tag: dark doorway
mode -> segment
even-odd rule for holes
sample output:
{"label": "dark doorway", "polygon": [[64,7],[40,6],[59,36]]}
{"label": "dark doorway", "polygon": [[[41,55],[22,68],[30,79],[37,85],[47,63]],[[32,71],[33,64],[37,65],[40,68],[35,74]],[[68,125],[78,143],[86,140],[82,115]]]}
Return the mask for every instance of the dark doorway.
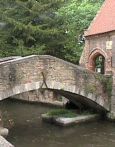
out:
{"label": "dark doorway", "polygon": [[98,55],[95,59],[95,70],[97,73],[104,74],[105,72],[105,60],[104,56],[100,55]]}

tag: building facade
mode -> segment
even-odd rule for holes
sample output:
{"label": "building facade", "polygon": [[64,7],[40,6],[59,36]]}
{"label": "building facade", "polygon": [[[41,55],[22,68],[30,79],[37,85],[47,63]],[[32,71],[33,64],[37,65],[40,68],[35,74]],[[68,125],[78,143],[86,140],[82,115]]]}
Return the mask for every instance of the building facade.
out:
{"label": "building facade", "polygon": [[89,27],[85,32],[85,45],[80,61],[80,65],[92,71],[107,75],[112,75],[112,91],[110,103],[111,117],[115,118],[115,0],[105,0],[101,8],[97,14],[94,19],[91,23]]}
{"label": "building facade", "polygon": [[[108,75],[112,74],[113,71],[114,73],[115,63],[115,8],[115,0],[105,0],[105,1],[100,10],[97,14],[93,21],[91,23],[88,29],[85,33],[85,39],[86,37],[85,43],[85,47],[82,54],[80,61],[80,65],[90,70],[95,71]],[[100,70],[98,69],[101,68]]]}

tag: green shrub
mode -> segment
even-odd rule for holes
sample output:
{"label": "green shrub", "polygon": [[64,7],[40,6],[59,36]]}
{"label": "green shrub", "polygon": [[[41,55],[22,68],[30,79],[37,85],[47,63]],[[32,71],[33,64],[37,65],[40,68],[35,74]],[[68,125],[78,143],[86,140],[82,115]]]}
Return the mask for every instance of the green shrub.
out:
{"label": "green shrub", "polygon": [[76,117],[78,115],[74,112],[69,110],[63,109],[54,109],[56,110],[52,110],[46,114],[49,116],[56,117],[71,117],[69,118],[73,117]]}

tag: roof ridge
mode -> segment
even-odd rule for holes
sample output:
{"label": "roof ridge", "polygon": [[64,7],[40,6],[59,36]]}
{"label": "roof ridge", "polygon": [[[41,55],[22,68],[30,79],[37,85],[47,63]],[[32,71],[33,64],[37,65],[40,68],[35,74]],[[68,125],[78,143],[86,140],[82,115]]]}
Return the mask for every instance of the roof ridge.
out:
{"label": "roof ridge", "polygon": [[[115,24],[111,21],[108,23],[107,24],[108,14],[112,11],[113,17],[115,14],[115,9],[113,12],[110,8],[112,7],[113,8],[114,6],[111,5],[113,2],[113,5],[115,4],[115,0],[105,0],[102,5],[100,9],[98,11],[94,18],[90,24],[89,28],[86,30],[85,35],[85,36],[89,36],[97,34],[99,34],[107,32],[114,31],[115,29]],[[109,13],[106,13],[107,15],[105,15],[104,11],[108,9],[106,8],[109,8],[109,11],[110,12],[106,11]],[[101,23],[100,19],[104,14],[103,20]],[[103,22],[105,19],[105,23],[103,26]],[[96,25],[97,22],[98,28]],[[109,3],[110,5],[110,7],[109,7]],[[109,19],[110,21],[110,18]]]}

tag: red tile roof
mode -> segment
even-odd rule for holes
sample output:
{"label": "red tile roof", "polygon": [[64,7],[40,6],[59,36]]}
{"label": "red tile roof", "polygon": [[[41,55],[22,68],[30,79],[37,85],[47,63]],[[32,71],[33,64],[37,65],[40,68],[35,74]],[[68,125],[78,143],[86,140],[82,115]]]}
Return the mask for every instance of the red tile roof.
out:
{"label": "red tile roof", "polygon": [[105,1],[100,10],[97,14],[96,16],[90,25],[88,29],[85,34],[85,36],[87,36],[99,34],[108,32],[113,31],[115,30],[115,0],[105,0]]}

